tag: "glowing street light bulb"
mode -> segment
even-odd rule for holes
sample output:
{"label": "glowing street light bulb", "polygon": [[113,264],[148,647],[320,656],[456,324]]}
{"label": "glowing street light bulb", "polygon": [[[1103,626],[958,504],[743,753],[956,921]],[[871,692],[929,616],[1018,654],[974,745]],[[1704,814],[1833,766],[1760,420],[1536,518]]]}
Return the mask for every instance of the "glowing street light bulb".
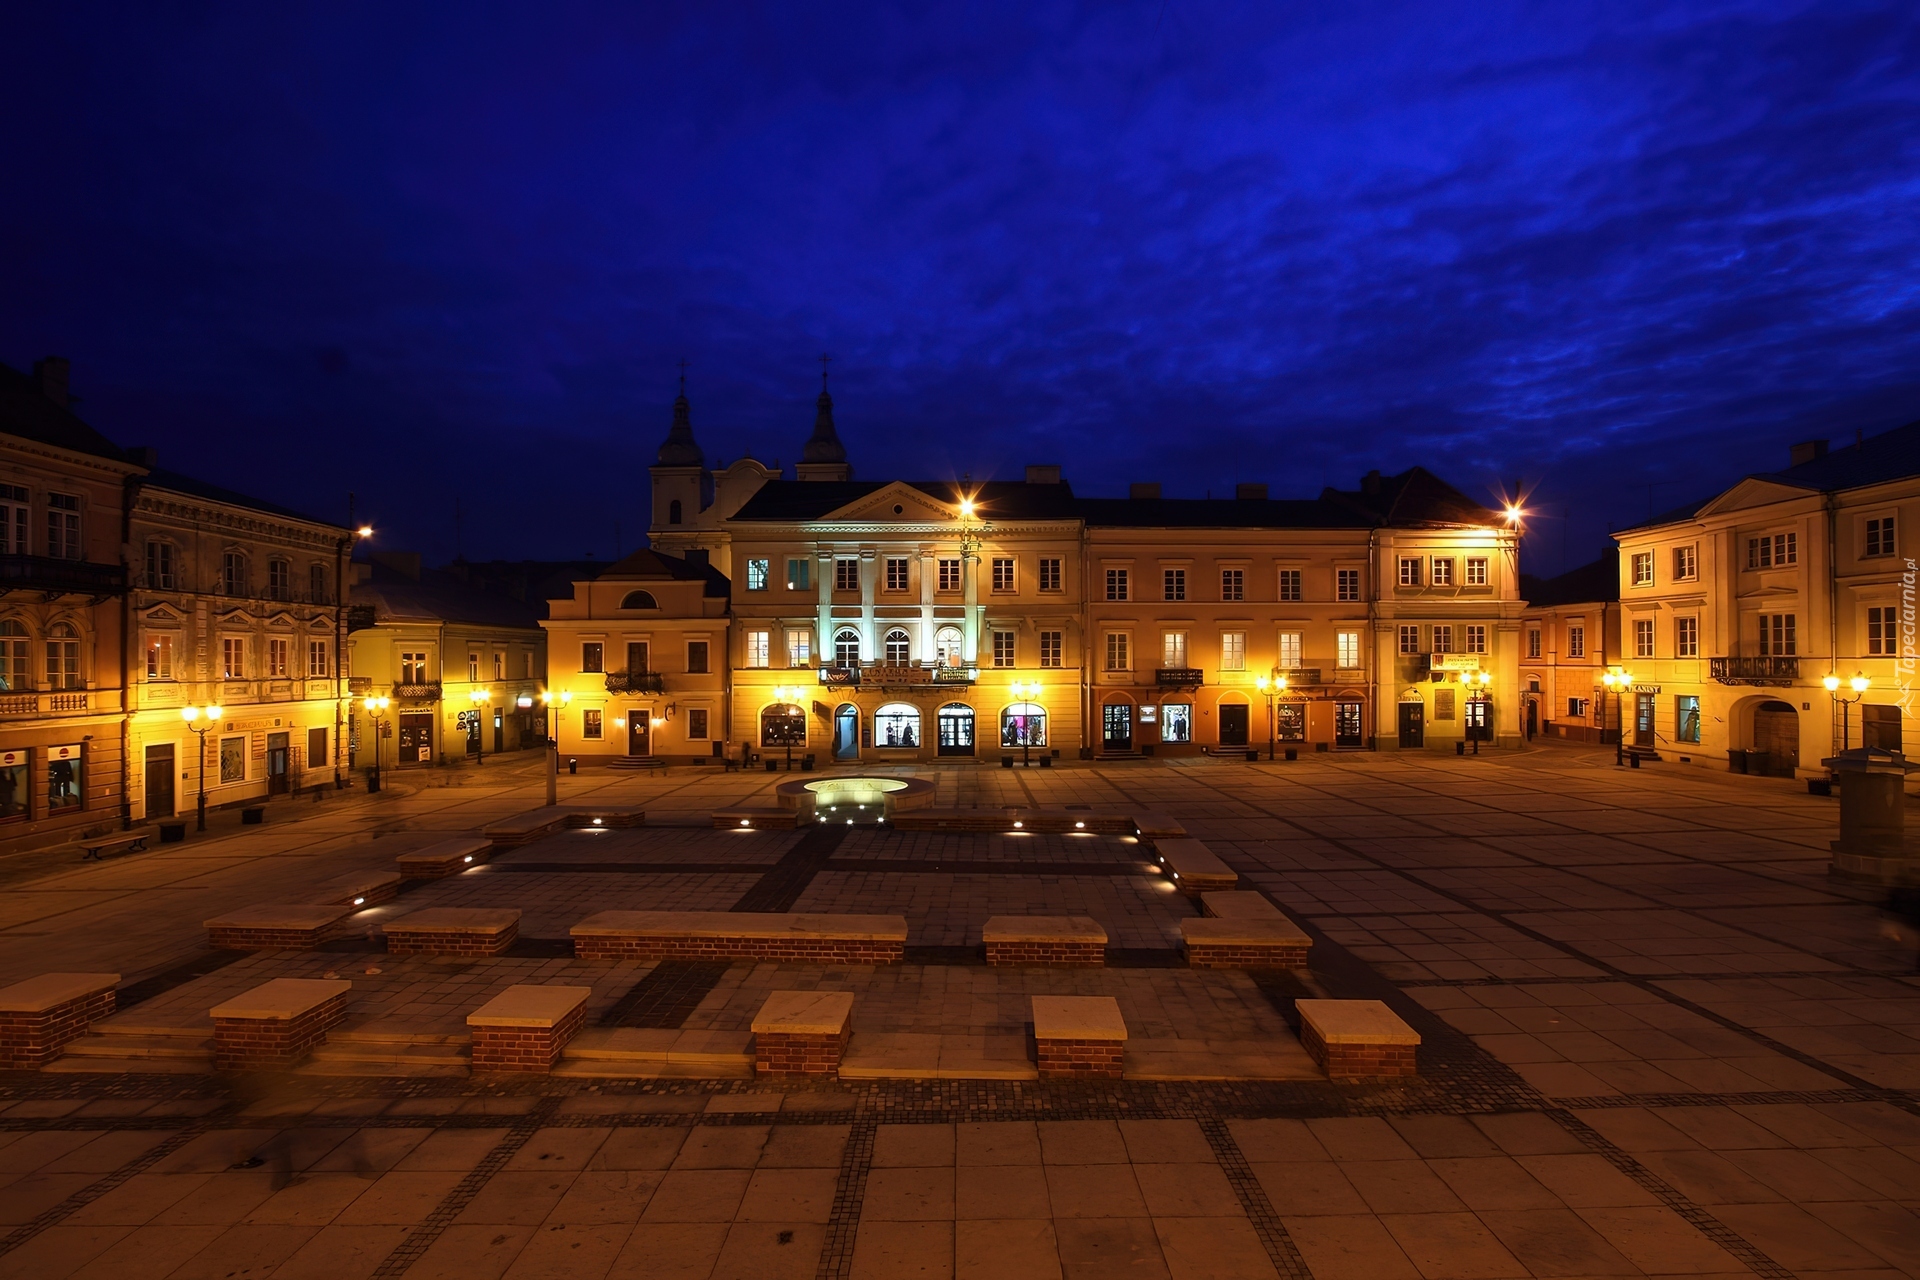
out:
{"label": "glowing street light bulb", "polygon": [[1864,693],[1869,686],[1869,680],[1862,674],[1857,674],[1849,682],[1851,689],[1857,694]]}

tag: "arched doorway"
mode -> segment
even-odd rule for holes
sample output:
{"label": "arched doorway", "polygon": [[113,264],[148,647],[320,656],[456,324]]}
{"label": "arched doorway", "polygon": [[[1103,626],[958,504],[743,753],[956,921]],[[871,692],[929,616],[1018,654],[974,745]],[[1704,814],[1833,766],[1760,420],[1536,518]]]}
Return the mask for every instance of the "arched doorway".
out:
{"label": "arched doorway", "polygon": [[946,667],[960,667],[964,659],[964,637],[960,628],[952,626],[942,626],[937,631],[935,637],[935,654],[938,665]]}
{"label": "arched doorway", "polygon": [[938,739],[937,754],[941,756],[972,756],[975,751],[975,718],[973,709],[965,704],[949,703],[938,710]]}
{"label": "arched doorway", "polygon": [[851,703],[842,703],[835,709],[834,720],[833,756],[837,760],[858,760],[860,741],[859,709]]}
{"label": "arched doorway", "polygon": [[1133,748],[1134,705],[1129,701],[1117,700],[1102,704],[1102,750],[1109,752],[1130,752]]}
{"label": "arched doorway", "polygon": [[1749,757],[1749,772],[1778,777],[1792,777],[1798,764],[1799,735],[1798,714],[1791,704],[1776,699],[1758,703],[1753,712],[1753,753],[1762,753],[1759,758]]}
{"label": "arched doorway", "polygon": [[1244,748],[1249,745],[1251,733],[1251,704],[1242,696],[1229,695],[1217,703],[1219,744],[1224,747]]}

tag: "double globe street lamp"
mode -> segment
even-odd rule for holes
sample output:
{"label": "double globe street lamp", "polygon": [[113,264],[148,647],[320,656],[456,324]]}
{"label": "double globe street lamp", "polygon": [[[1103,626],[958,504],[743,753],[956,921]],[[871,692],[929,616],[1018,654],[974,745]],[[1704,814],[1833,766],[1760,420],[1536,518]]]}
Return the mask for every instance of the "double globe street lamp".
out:
{"label": "double globe street lamp", "polygon": [[1274,761],[1277,732],[1276,725],[1276,701],[1285,694],[1289,686],[1288,677],[1279,674],[1277,668],[1271,677],[1266,676],[1256,677],[1256,689],[1264,695],[1267,703],[1269,726],[1269,762]]}
{"label": "double globe street lamp", "polygon": [[368,774],[368,793],[378,792],[381,788],[382,730],[383,718],[391,704],[390,699],[384,696],[368,696],[363,701],[362,705],[369,715],[373,728],[373,765]]}
{"label": "double globe street lamp", "polygon": [[1843,681],[1835,674],[1826,675],[1822,682],[1832,701],[1840,706],[1843,715],[1842,752],[1850,748],[1850,707],[1861,700],[1870,683],[1864,674],[1857,673],[1847,683],[1854,696],[1850,698],[1840,696],[1839,690]]}
{"label": "double globe street lamp", "polygon": [[[1022,704],[1016,719],[1016,724],[1022,750],[1023,769],[1031,766],[1030,750],[1033,738],[1033,714]],[[1011,692],[1018,704],[1036,703],[1042,691],[1042,684],[1038,681],[1016,681],[1011,683]]]}
{"label": "double globe street lamp", "polygon": [[206,757],[205,744],[207,734],[218,724],[223,714],[223,708],[216,703],[203,706],[188,705],[182,708],[182,716],[190,730],[196,734],[199,746],[199,785],[196,830],[203,833],[206,829]]}

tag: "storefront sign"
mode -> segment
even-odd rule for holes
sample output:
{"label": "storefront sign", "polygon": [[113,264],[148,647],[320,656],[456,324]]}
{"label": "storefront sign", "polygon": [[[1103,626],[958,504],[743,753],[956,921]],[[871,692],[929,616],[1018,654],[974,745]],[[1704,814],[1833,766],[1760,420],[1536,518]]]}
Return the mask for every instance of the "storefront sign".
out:
{"label": "storefront sign", "polygon": [[1466,653],[1431,654],[1430,670],[1438,672],[1478,672],[1482,665],[1482,655]]}
{"label": "storefront sign", "polygon": [[1632,691],[1639,693],[1644,693],[1657,694],[1661,692],[1661,686],[1656,684],[1641,684],[1637,683],[1632,686]]}
{"label": "storefront sign", "polygon": [[53,761],[76,760],[82,758],[83,744],[72,744],[70,745],[54,746],[46,749],[49,760]]}
{"label": "storefront sign", "polygon": [[819,669],[819,684],[827,686],[857,686],[859,682],[859,672],[858,668],[842,667],[829,667]]}
{"label": "storefront sign", "polygon": [[0,752],[0,768],[22,767],[28,763],[28,750],[21,750]]}

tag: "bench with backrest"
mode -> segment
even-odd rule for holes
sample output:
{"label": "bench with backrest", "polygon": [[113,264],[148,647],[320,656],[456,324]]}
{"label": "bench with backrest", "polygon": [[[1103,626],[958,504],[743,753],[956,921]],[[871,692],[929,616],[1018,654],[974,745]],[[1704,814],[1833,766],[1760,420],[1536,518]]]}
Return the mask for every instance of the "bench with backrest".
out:
{"label": "bench with backrest", "polygon": [[462,836],[439,841],[412,852],[399,855],[396,861],[402,875],[410,879],[429,880],[452,876],[486,861],[493,847],[491,841],[481,836]]}
{"label": "bench with backrest", "polygon": [[388,922],[383,929],[388,952],[394,955],[437,955],[488,956],[505,954],[517,939],[521,911],[516,909],[436,907],[413,912]]}
{"label": "bench with backrest", "polygon": [[210,947],[231,950],[314,949],[335,935],[346,920],[359,909],[352,906],[303,903],[299,904],[259,904],[239,909],[205,921]]}
{"label": "bench with backrest", "polygon": [[108,973],[52,972],[0,989],[0,1068],[35,1069],[56,1058],[64,1045],[87,1034],[90,1024],[112,1014],[116,1006],[116,988],[121,975]]}
{"label": "bench with backrest", "polygon": [[1391,1079],[1416,1075],[1416,1053],[1422,1037],[1379,1000],[1300,999],[1295,1002],[1300,1021],[1300,1039],[1310,1056],[1326,1070],[1331,1080]]}
{"label": "bench with backrest", "polygon": [[128,853],[146,851],[148,840],[155,834],[150,829],[137,831],[117,832],[78,839],[75,844],[84,849],[82,860],[100,860]]}
{"label": "bench with backrest", "polygon": [[368,870],[347,873],[326,881],[314,891],[312,901],[317,904],[347,906],[361,909],[390,901],[398,894],[404,878],[399,871]]}
{"label": "bench with backrest", "polygon": [[835,1076],[851,1035],[852,993],[841,991],[777,991],[770,994],[750,1024],[754,1037],[755,1075],[779,1077]]}
{"label": "bench with backrest", "polygon": [[1115,998],[1104,996],[1070,996],[1034,995],[1031,1000],[1038,1073],[1041,1079],[1116,1079],[1122,1076],[1128,1031]]}
{"label": "bench with backrest", "polygon": [[1098,921],[1087,917],[1002,915],[987,919],[982,934],[987,963],[992,966],[1035,965],[1074,966],[1104,966],[1108,935]]}
{"label": "bench with backrest", "polygon": [[1181,837],[1152,840],[1155,856],[1172,878],[1177,889],[1190,894],[1232,889],[1237,883],[1238,875],[1201,842],[1193,838]]}
{"label": "bench with backrest", "polygon": [[903,956],[908,927],[904,916],[798,913],[610,911],[597,914],[571,928],[576,956],[583,959],[743,959],[861,964],[898,962]]}
{"label": "bench with backrest", "polygon": [[592,989],[584,986],[517,984],[501,992],[466,1018],[471,1034],[471,1070],[476,1074],[503,1073],[549,1074],[567,1044],[584,1024],[585,1005]]}
{"label": "bench with backrest", "polygon": [[326,1031],[343,1017],[351,984],[348,980],[276,978],[209,1010],[214,1022],[215,1067],[222,1072],[291,1066],[326,1039]]}

